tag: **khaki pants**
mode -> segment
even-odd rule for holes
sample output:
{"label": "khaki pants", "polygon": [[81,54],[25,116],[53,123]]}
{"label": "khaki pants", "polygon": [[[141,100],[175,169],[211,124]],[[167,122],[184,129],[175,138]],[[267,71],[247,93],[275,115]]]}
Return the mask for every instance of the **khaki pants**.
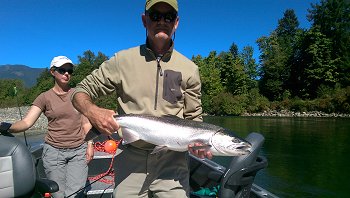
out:
{"label": "khaki pants", "polygon": [[77,197],[83,197],[83,191],[80,191],[79,193],[72,195],[74,193],[85,186],[88,174],[88,167],[86,161],[86,154],[87,144],[85,143],[80,146],[76,148],[68,149],[62,149],[53,147],[50,145],[45,143],[43,149],[43,154],[42,156],[43,164],[47,178],[56,182],[59,186],[59,191],[52,194],[54,198],[61,198],[69,196],[76,198]]}
{"label": "khaki pants", "polygon": [[114,158],[115,182],[116,187],[114,190],[113,196],[119,198],[147,197],[176,198],[189,197],[189,173],[187,161],[188,156],[187,152],[180,152],[168,151],[150,155],[151,151],[142,150],[131,146],[126,146],[120,145],[121,152]]}

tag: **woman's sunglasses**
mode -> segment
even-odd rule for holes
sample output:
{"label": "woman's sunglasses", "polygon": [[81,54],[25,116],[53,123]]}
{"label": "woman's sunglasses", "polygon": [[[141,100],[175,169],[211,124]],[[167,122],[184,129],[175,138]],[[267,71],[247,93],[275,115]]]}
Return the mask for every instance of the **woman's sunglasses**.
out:
{"label": "woman's sunglasses", "polygon": [[149,11],[148,14],[149,18],[150,16],[151,21],[156,22],[158,22],[163,18],[166,23],[171,23],[175,21],[177,17],[177,13],[173,12],[163,13],[161,13],[157,11]]}
{"label": "woman's sunglasses", "polygon": [[69,73],[67,74],[72,74],[73,73],[73,69],[67,69],[59,67],[55,67],[55,72],[56,70],[59,74],[63,75],[67,72]]}

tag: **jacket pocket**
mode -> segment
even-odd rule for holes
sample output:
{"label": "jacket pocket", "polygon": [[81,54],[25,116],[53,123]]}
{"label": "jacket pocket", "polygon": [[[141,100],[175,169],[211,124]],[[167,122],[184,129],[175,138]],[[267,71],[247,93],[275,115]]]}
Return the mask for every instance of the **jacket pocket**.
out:
{"label": "jacket pocket", "polygon": [[167,101],[172,104],[174,104],[180,100],[182,99],[182,95],[181,88],[180,90],[182,80],[182,76],[181,72],[178,72],[170,70],[165,70],[164,72],[163,91],[163,99]]}

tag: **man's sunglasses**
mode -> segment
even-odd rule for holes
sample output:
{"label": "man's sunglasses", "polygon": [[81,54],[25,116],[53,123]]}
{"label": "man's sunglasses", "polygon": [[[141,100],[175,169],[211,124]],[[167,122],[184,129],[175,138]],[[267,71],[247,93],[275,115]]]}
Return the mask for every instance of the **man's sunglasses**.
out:
{"label": "man's sunglasses", "polygon": [[55,67],[55,72],[56,70],[59,74],[63,75],[67,72],[69,73],[67,74],[72,74],[73,73],[73,69],[67,69],[59,67]]}
{"label": "man's sunglasses", "polygon": [[148,14],[149,18],[150,16],[151,21],[156,22],[158,22],[163,18],[166,23],[171,23],[175,21],[177,17],[177,13],[175,12],[162,13],[155,11],[149,11]]}

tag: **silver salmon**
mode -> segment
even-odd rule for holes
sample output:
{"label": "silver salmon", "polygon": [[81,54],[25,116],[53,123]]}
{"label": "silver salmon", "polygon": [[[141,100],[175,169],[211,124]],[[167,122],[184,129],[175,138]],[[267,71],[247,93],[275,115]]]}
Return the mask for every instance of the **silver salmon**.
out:
{"label": "silver salmon", "polygon": [[182,152],[188,150],[188,145],[197,142],[204,144],[197,149],[203,148],[210,151],[213,155],[220,156],[238,156],[248,154],[250,153],[251,145],[250,143],[236,136],[231,136],[226,133],[224,128],[208,123],[182,119],[175,116],[168,116],[158,117],[147,115],[142,115],[131,114],[127,115],[116,115],[115,118],[121,128],[123,139],[123,144],[129,144],[138,140],[142,140],[149,143],[156,145],[156,146],[152,153],[156,153],[162,150],[166,150],[168,149]]}

